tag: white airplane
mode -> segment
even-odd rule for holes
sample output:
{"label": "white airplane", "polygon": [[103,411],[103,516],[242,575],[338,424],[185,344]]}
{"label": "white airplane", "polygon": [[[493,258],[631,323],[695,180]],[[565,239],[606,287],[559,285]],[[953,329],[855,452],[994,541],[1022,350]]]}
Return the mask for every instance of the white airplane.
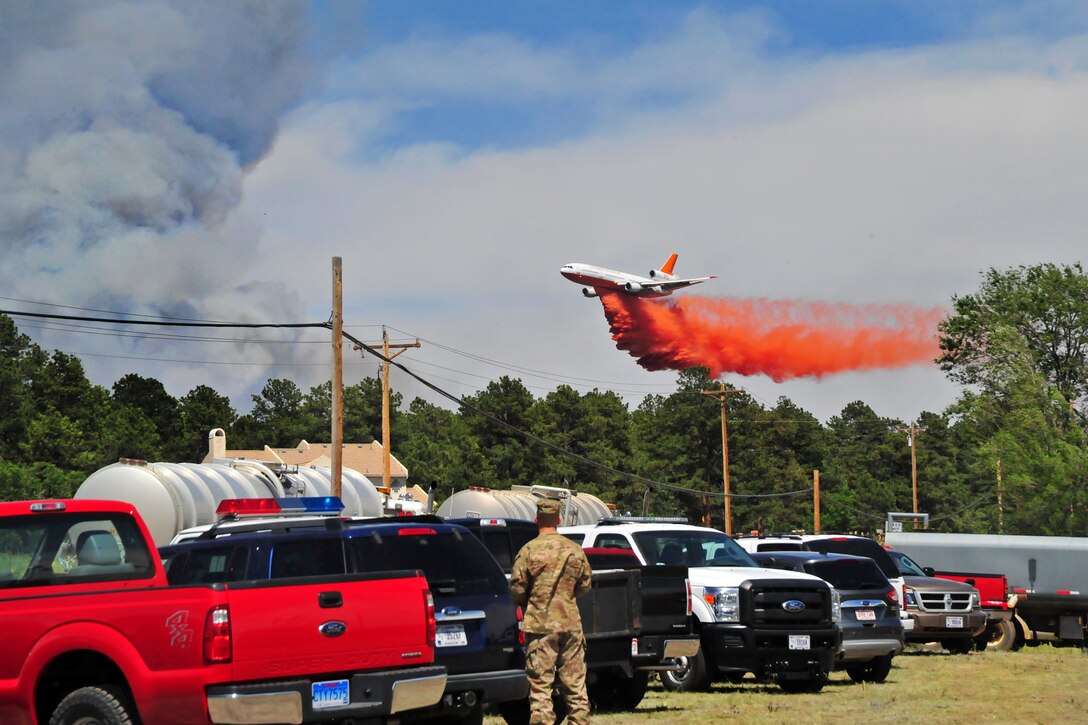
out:
{"label": "white airplane", "polygon": [[578,263],[565,264],[560,270],[561,275],[578,284],[587,285],[581,290],[585,297],[597,297],[602,292],[622,292],[644,297],[659,297],[669,295],[675,289],[692,285],[716,278],[716,276],[684,279],[679,279],[672,274],[678,255],[674,252],[659,269],[649,271],[649,277],[644,277],[597,266]]}

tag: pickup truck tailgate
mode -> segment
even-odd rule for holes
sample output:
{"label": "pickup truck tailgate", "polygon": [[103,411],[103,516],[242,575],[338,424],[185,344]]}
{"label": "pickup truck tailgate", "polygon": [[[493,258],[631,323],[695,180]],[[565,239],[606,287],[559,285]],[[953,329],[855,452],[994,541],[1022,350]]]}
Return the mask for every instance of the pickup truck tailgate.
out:
{"label": "pickup truck tailgate", "polygon": [[397,668],[433,663],[434,652],[427,635],[426,580],[415,571],[238,582],[227,584],[232,624],[234,680],[239,681],[386,668]]}

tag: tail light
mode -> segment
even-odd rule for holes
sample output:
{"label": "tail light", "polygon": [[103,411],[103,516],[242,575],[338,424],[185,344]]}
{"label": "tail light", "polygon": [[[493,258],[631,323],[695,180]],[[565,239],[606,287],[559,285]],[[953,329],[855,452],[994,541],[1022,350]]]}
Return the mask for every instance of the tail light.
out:
{"label": "tail light", "polygon": [[220,605],[209,610],[205,622],[203,642],[203,656],[206,664],[220,664],[232,662],[232,636],[229,609],[226,605]]}
{"label": "tail light", "polygon": [[523,628],[523,624],[524,614],[523,610],[519,605],[516,608],[517,625],[518,631],[517,639],[519,646],[525,646],[525,634]]}
{"label": "tail light", "polygon": [[690,618],[692,616],[692,612],[691,589],[690,580],[686,579],[685,581],[686,589],[686,616]]}
{"label": "tail light", "polygon": [[423,593],[426,615],[426,640],[430,647],[434,647],[436,639],[436,616],[433,597],[429,589],[424,588]]}

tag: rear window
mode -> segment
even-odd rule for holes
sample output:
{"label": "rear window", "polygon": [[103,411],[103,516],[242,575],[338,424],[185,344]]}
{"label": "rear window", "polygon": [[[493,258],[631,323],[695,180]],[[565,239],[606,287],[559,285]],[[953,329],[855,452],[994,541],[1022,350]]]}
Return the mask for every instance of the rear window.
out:
{"label": "rear window", "polygon": [[373,572],[406,569],[423,571],[431,589],[439,593],[464,595],[487,594],[508,590],[507,580],[495,560],[478,539],[467,533],[443,533],[399,535],[395,532],[375,532],[364,536],[349,539],[347,543],[360,571]]}
{"label": "rear window", "polygon": [[141,532],[131,516],[120,513],[88,513],[84,514],[43,514],[5,518],[0,523],[0,588],[30,586],[75,584],[84,582],[150,578],[154,573],[151,556]]}
{"label": "rear window", "polygon": [[863,538],[829,538],[809,541],[805,545],[808,550],[824,553],[836,553],[867,557],[873,560],[887,579],[901,576],[896,564],[884,548],[874,540]]}
{"label": "rear window", "polygon": [[810,573],[823,579],[838,589],[849,590],[886,588],[890,586],[889,582],[872,560],[831,560],[825,561],[811,562],[806,568]]}
{"label": "rear window", "polygon": [[800,543],[763,543],[757,544],[756,551],[761,552],[790,551],[801,551],[802,549]]}

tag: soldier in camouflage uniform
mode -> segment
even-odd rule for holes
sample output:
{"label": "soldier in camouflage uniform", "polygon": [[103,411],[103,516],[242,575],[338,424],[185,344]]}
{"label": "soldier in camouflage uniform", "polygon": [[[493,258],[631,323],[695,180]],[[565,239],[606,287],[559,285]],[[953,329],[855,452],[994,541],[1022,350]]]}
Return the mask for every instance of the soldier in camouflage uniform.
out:
{"label": "soldier in camouflage uniform", "polygon": [[556,532],[560,521],[560,501],[553,499],[541,499],[537,507],[538,537],[525,544],[518,553],[513,565],[510,587],[514,602],[524,609],[523,629],[526,641],[526,670],[530,685],[530,725],[553,725],[555,718],[552,702],[552,692],[558,674],[558,688],[569,709],[568,718],[571,725],[586,725],[590,720],[590,710],[586,689],[585,640],[576,598],[591,589],[591,569],[582,547]]}

